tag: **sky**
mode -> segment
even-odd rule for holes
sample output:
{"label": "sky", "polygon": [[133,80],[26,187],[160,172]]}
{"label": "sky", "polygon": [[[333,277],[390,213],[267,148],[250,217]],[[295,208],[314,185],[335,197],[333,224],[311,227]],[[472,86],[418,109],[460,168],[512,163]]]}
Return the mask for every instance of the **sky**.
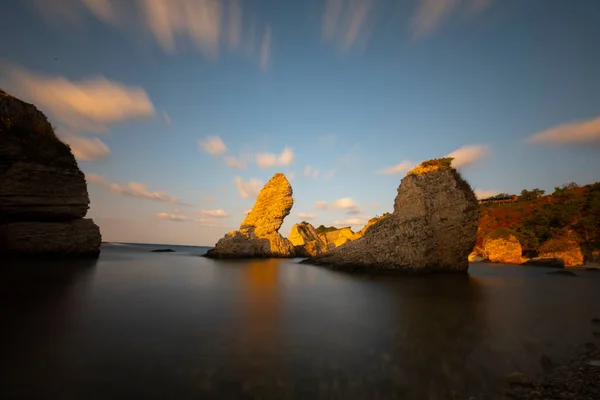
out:
{"label": "sky", "polygon": [[104,241],[202,245],[211,246],[227,232],[238,228],[260,189],[277,171],[286,174],[294,190],[294,206],[280,231],[286,237],[294,223],[306,220],[315,225],[351,226],[357,231],[370,218],[392,210],[399,183],[411,166],[428,159],[453,155],[455,164],[480,197],[538,187],[552,193],[554,187],[571,181],[583,185],[600,180],[600,2],[596,0],[322,0],[293,1],[257,0],[0,0],[0,88],[35,105],[48,116],[61,140],[69,144],[87,178],[91,203],[88,216],[99,224]]}

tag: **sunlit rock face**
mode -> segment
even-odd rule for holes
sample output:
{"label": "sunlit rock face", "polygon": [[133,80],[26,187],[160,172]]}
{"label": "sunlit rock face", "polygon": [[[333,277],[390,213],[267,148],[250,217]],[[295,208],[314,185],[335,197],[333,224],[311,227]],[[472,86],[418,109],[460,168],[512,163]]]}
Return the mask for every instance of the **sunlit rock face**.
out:
{"label": "sunlit rock face", "polygon": [[329,250],[339,247],[358,238],[357,234],[349,227],[345,227],[333,231],[325,232],[318,235],[323,240],[326,245],[326,249]]}
{"label": "sunlit rock face", "polygon": [[522,247],[516,235],[513,231],[504,228],[500,228],[495,230],[485,237],[483,241],[483,250],[484,258],[494,263],[519,264],[525,261],[522,257]]}
{"label": "sunlit rock face", "polygon": [[574,231],[570,231],[560,237],[552,238],[543,243],[538,250],[539,257],[544,258],[556,258],[562,260],[566,267],[571,267],[583,265],[585,262],[585,256],[581,246],[581,242]]}
{"label": "sunlit rock face", "polygon": [[242,258],[265,257],[293,257],[295,253],[293,244],[278,232],[285,218],[290,212],[293,205],[292,188],[286,177],[280,173],[276,173],[260,192],[252,210],[241,224],[239,230],[230,232],[217,242],[215,248],[209,251],[205,256],[213,258]]}
{"label": "sunlit rock face", "polygon": [[301,257],[310,257],[322,254],[327,251],[327,246],[324,240],[317,233],[314,227],[310,223],[302,222],[293,226],[290,232],[289,239],[295,247],[296,256]]}
{"label": "sunlit rock face", "polygon": [[366,230],[363,237],[345,244],[326,253],[308,260],[306,262],[350,271],[422,273],[431,272],[466,272],[468,268],[468,256],[475,244],[479,211],[478,203],[474,194],[467,182],[463,180],[455,169],[450,166],[451,159],[429,160],[408,173],[399,186],[392,215],[376,223]]}
{"label": "sunlit rock face", "polygon": [[44,114],[33,105],[24,102],[0,90],[0,253],[4,255],[44,255],[97,256],[100,250],[101,238],[99,228],[90,220],[83,220],[89,207],[89,198],[84,174],[80,171],[70,148],[58,139]]}

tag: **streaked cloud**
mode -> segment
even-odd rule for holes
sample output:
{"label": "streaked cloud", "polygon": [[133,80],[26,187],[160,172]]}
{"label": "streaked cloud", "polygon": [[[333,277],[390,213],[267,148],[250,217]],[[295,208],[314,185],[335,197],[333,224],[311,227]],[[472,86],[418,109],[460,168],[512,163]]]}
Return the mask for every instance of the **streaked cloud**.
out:
{"label": "streaked cloud", "polygon": [[350,198],[341,198],[332,203],[331,207],[332,209],[343,210],[347,210],[354,209],[358,207],[358,205],[355,201]]}
{"label": "streaked cloud", "polygon": [[475,145],[471,146],[464,146],[454,151],[447,155],[447,157],[453,157],[454,159],[451,165],[455,168],[458,168],[467,166],[475,163],[489,154],[490,150],[489,146],[483,145]]}
{"label": "streaked cloud", "polygon": [[176,213],[172,213],[160,212],[155,214],[157,215],[156,216],[161,219],[172,221],[181,222],[189,221],[190,220],[187,216],[180,214]]}
{"label": "streaked cloud", "polygon": [[256,155],[256,159],[257,165],[261,168],[270,168],[276,166],[287,166],[292,164],[294,160],[294,154],[293,149],[289,147],[285,147],[282,152],[282,153],[278,155],[273,153],[261,153]]}
{"label": "streaked cloud", "polygon": [[350,219],[342,220],[337,220],[332,222],[333,227],[334,226],[363,226],[368,222],[368,218],[365,219],[361,218],[348,218]]}
{"label": "streaked cloud", "polygon": [[86,161],[97,161],[105,158],[110,155],[110,150],[102,141],[97,138],[88,138],[80,136],[68,135],[62,136],[61,134],[60,139],[69,145],[73,154],[77,160]]}
{"label": "streaked cloud", "polygon": [[415,166],[415,163],[412,162],[407,160],[405,160],[395,165],[378,171],[379,174],[398,174],[407,172],[409,170]]}
{"label": "streaked cloud", "polygon": [[99,174],[93,173],[86,173],[85,176],[87,183],[91,183],[106,184],[109,182],[107,178]]}
{"label": "streaked cloud", "polygon": [[306,220],[311,220],[316,218],[317,217],[316,214],[310,213],[296,213],[296,216],[299,218]]}
{"label": "streaked cloud", "polygon": [[172,124],[172,120],[170,116],[167,112],[163,110],[163,117],[164,121],[167,126],[171,126]]}
{"label": "streaked cloud", "polygon": [[328,202],[326,201],[316,201],[315,204],[315,209],[322,210],[326,210],[328,207]]}
{"label": "streaked cloud", "polygon": [[240,177],[235,177],[235,183],[238,190],[239,195],[243,198],[252,198],[256,197],[264,185],[263,181],[259,179],[253,178],[246,182]]}
{"label": "streaked cloud", "polygon": [[355,208],[353,209],[351,209],[345,213],[348,215],[360,215],[362,213],[359,209]]}
{"label": "streaked cloud", "polygon": [[474,192],[477,198],[479,199],[483,199],[491,197],[496,195],[500,193],[500,192],[495,190],[491,190],[475,189]]}
{"label": "streaked cloud", "polygon": [[226,156],[224,159],[225,162],[228,167],[241,170],[246,169],[247,165],[246,164],[242,159],[241,157],[230,156]]}
{"label": "streaked cloud", "polygon": [[493,0],[419,0],[416,10],[412,18],[411,25],[414,37],[421,37],[429,35],[436,31],[444,21],[448,20],[451,16],[457,12],[465,12],[471,14],[482,12],[492,4]]}
{"label": "streaked cloud", "polygon": [[148,95],[142,88],[134,86],[128,86],[121,83],[109,80],[101,76],[89,78],[79,81],[72,81],[60,76],[50,76],[38,75],[21,68],[14,67],[9,70],[10,84],[11,89],[20,97],[35,104],[44,111],[48,111],[57,121],[72,129],[97,133],[108,132],[108,125],[132,119],[150,117],[156,112]]}
{"label": "streaked cloud", "polygon": [[229,215],[225,210],[221,209],[209,210],[204,210],[204,208],[201,212],[202,215],[207,217],[220,218],[225,218],[229,216]]}
{"label": "streaked cloud", "polygon": [[361,39],[365,40],[369,33],[369,17],[373,10],[374,0],[326,0],[322,18],[322,35],[324,39],[333,43],[342,51],[347,51]]}
{"label": "streaked cloud", "polygon": [[131,197],[165,202],[185,206],[189,206],[189,204],[181,202],[178,197],[170,195],[162,191],[151,191],[146,184],[138,182],[130,182],[124,185],[112,182],[107,178],[101,175],[93,173],[87,173],[86,178],[87,182],[101,185],[108,189],[111,193]]}
{"label": "streaked cloud", "polygon": [[263,70],[267,70],[269,65],[271,48],[271,29],[269,25],[267,25],[263,38],[261,46],[260,59],[260,65]]}
{"label": "streaked cloud", "polygon": [[528,138],[528,142],[537,144],[552,145],[550,146],[571,145],[600,144],[600,116],[593,119],[563,124],[535,134]]}
{"label": "streaked cloud", "polygon": [[214,156],[218,156],[227,152],[227,148],[221,138],[217,136],[210,136],[205,139],[198,141],[198,145],[205,151],[210,154]]}
{"label": "streaked cloud", "polygon": [[201,200],[203,200],[203,202],[208,203],[212,203],[216,200],[212,197],[205,197]]}
{"label": "streaked cloud", "polygon": [[320,172],[320,170],[312,167],[313,166],[307,165],[306,165],[303,171],[303,175],[309,177],[317,178],[319,176]]}
{"label": "streaked cloud", "polygon": [[373,203],[369,205],[371,206],[369,207],[376,209],[380,207],[381,206],[377,203]]}

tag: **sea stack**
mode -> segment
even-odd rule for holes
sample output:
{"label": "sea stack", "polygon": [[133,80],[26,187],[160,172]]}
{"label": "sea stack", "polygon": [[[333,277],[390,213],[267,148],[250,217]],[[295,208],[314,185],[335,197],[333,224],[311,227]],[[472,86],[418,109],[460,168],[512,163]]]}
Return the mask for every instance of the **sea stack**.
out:
{"label": "sea stack", "polygon": [[327,266],[334,269],[362,272],[391,272],[414,273],[445,272],[466,272],[468,268],[468,256],[475,245],[479,211],[479,206],[475,196],[469,185],[451,165],[452,158],[441,158],[427,161],[410,171],[400,184],[392,215],[377,222],[366,230],[363,237],[331,250],[324,254],[304,261],[308,263]]}
{"label": "sea stack", "polygon": [[239,230],[230,232],[217,242],[215,248],[210,250],[205,256],[212,258],[257,258],[280,257],[294,257],[295,253],[293,244],[278,232],[285,218],[290,212],[293,205],[292,188],[286,177],[281,173],[277,173],[267,183],[260,192],[252,209],[240,226]]}
{"label": "sea stack", "polygon": [[0,254],[4,256],[34,255],[55,256],[86,256],[97,257],[100,251],[101,237],[98,226],[90,219],[83,219],[89,207],[89,199],[85,177],[79,168],[69,147],[58,139],[45,115],[33,105],[24,102],[0,90]]}

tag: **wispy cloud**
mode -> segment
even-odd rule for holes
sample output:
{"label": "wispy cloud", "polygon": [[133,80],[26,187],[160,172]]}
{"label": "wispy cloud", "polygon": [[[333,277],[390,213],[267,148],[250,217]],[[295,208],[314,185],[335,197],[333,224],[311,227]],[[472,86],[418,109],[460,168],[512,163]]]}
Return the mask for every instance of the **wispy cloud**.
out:
{"label": "wispy cloud", "polygon": [[395,165],[378,171],[379,174],[398,174],[407,172],[409,170],[413,167],[414,167],[415,163],[412,162],[407,160],[405,160]]}
{"label": "wispy cloud", "polygon": [[325,210],[328,208],[328,204],[327,201],[316,201],[315,204],[315,209],[320,210]]}
{"label": "wispy cloud", "polygon": [[112,193],[130,197],[159,201],[185,206],[189,206],[189,204],[181,202],[179,198],[168,194],[163,191],[151,191],[146,184],[138,182],[130,182],[124,185],[112,182],[107,178],[101,175],[93,173],[87,173],[86,178],[87,182],[102,185]]}
{"label": "wispy cloud", "polygon": [[161,219],[179,222],[183,222],[191,220],[186,216],[182,214],[176,213],[172,213],[160,212],[156,214],[157,217]]}
{"label": "wispy cloud", "polygon": [[171,126],[172,124],[172,120],[170,116],[167,112],[163,110],[163,117],[164,121],[167,126]]}
{"label": "wispy cloud", "polygon": [[229,215],[225,210],[221,209],[218,209],[214,210],[202,210],[201,213],[204,216],[216,218],[225,218],[229,216]]}
{"label": "wispy cloud", "polygon": [[110,150],[102,141],[97,138],[89,138],[73,135],[59,135],[60,139],[69,145],[75,158],[82,161],[97,161],[105,158],[110,155]]}
{"label": "wispy cloud", "polygon": [[217,136],[210,136],[205,139],[198,141],[198,145],[205,151],[210,154],[214,156],[218,156],[227,152],[227,148],[221,138]]}
{"label": "wispy cloud", "polygon": [[380,207],[381,206],[377,203],[373,203],[369,205],[371,206],[369,207],[376,209]]}
{"label": "wispy cloud", "polygon": [[225,162],[228,167],[243,170],[241,169],[246,169],[247,165],[246,164],[242,159],[241,157],[230,156],[226,156],[224,159]]}
{"label": "wispy cloud", "polygon": [[267,70],[269,65],[271,48],[271,28],[267,24],[263,38],[261,46],[260,59],[260,65],[263,70]]}
{"label": "wispy cloud", "polygon": [[212,203],[216,200],[212,197],[204,197],[202,200],[206,203]]}
{"label": "wispy cloud", "polygon": [[252,198],[256,197],[264,185],[263,181],[259,180],[260,179],[253,178],[246,182],[245,183],[241,177],[235,177],[235,183],[238,190],[239,195],[243,198]]}
{"label": "wispy cloud", "polygon": [[491,197],[496,195],[500,193],[500,192],[495,190],[491,190],[475,189],[474,192],[477,198],[479,199],[483,199]]}
{"label": "wispy cloud", "polygon": [[347,51],[361,39],[364,39],[369,33],[368,21],[373,10],[374,0],[326,0],[322,20],[322,34],[324,39],[334,43],[343,51]]}
{"label": "wispy cloud", "polygon": [[339,220],[333,221],[332,225],[335,226],[361,226],[365,225],[368,221],[368,218],[365,219],[361,218],[348,218],[350,219],[343,220]]}
{"label": "wispy cloud", "polygon": [[316,178],[319,176],[320,172],[320,170],[312,167],[312,166],[309,165],[305,166],[305,167],[303,172],[304,176]]}
{"label": "wispy cloud", "polygon": [[331,205],[332,210],[333,209],[342,210],[347,210],[354,209],[358,208],[358,205],[353,199],[349,198],[341,198],[337,200]]}
{"label": "wispy cloud", "polygon": [[316,214],[310,213],[296,213],[296,216],[299,218],[306,220],[311,220],[316,218]]}
{"label": "wispy cloud", "polygon": [[472,146],[464,146],[454,151],[447,155],[447,157],[453,157],[454,159],[451,165],[456,168],[464,167],[473,164],[477,162],[489,154],[490,150],[489,146],[485,145],[474,145]]}
{"label": "wispy cloud", "polygon": [[21,68],[14,67],[9,70],[10,88],[20,97],[32,102],[44,111],[48,111],[57,121],[72,129],[97,133],[108,132],[108,125],[131,119],[148,117],[154,114],[154,107],[147,93],[141,87],[129,86],[98,76],[74,82],[60,76],[48,76],[38,75]]}
{"label": "wispy cloud", "polygon": [[294,160],[294,154],[293,149],[289,147],[285,147],[282,152],[282,153],[278,155],[273,153],[261,153],[256,155],[256,159],[257,165],[261,168],[268,168],[276,166],[287,166],[292,164]]}
{"label": "wispy cloud", "polygon": [[569,145],[600,144],[600,117],[584,121],[573,122],[557,126],[535,134],[528,138],[528,142],[537,144],[554,145],[552,146]]}
{"label": "wispy cloud", "polygon": [[429,35],[438,29],[441,24],[455,13],[462,10],[468,13],[473,14],[481,12],[491,5],[493,0],[419,0],[416,10],[412,18],[412,29],[414,37],[421,37]]}

